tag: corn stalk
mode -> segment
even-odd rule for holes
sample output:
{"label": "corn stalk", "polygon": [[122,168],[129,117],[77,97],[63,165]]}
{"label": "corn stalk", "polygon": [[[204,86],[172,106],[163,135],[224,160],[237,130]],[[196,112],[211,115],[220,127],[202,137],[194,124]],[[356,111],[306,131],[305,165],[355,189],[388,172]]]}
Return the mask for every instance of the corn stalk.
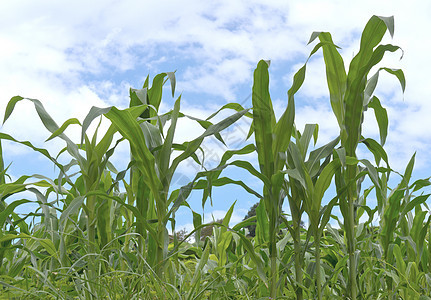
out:
{"label": "corn stalk", "polygon": [[[359,53],[351,60],[348,73],[346,73],[343,60],[332,40],[331,35],[325,32],[313,32],[310,42],[317,38],[321,41],[326,68],[327,81],[330,94],[331,105],[340,127],[341,145],[345,150],[345,156],[356,159],[356,150],[361,138],[361,132],[364,112],[368,105],[377,83],[378,75],[367,80],[368,74],[373,67],[380,62],[386,52],[394,52],[400,48],[392,45],[379,45],[387,29],[393,36],[393,17],[388,18],[373,16],[368,22],[362,34]],[[358,291],[356,279],[355,240],[355,204],[358,199],[358,191],[356,181],[358,173],[358,168],[356,164],[348,164],[342,170],[341,175],[336,182],[338,191],[346,189],[341,195],[340,208],[343,215],[347,241],[347,249],[349,257],[349,295],[351,299],[356,299]],[[376,114],[377,119],[380,130],[382,145],[386,139],[387,123],[384,118]],[[404,90],[405,85],[404,76],[401,70],[382,68],[398,78]]]}

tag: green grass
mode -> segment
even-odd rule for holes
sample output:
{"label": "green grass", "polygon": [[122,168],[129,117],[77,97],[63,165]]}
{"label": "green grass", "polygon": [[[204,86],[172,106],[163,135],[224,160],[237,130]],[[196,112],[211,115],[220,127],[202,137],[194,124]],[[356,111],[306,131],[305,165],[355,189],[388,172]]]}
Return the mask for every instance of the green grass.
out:
{"label": "green grass", "polygon": [[[287,105],[281,117],[276,119],[269,90],[269,61],[259,61],[254,72],[251,109],[235,103],[226,104],[205,120],[181,113],[181,97],[177,98],[171,110],[164,114],[158,113],[164,84],[169,80],[174,98],[176,81],[174,73],[163,73],[147,79],[141,89],[130,89],[129,108],[92,108],[84,120],[70,119],[59,127],[39,100],[15,96],[6,107],[4,122],[18,112],[13,109],[18,101],[31,101],[48,132],[48,140],[56,139],[65,143],[64,149],[54,155],[25,141],[19,141],[6,133],[0,133],[0,139],[22,144],[41,154],[58,168],[56,179],[25,174],[13,182],[8,177],[0,145],[0,299],[403,299],[428,299],[431,294],[431,243],[429,210],[423,189],[431,184],[429,177],[410,183],[415,161],[414,154],[403,173],[391,169],[384,147],[388,132],[388,113],[374,93],[380,70],[395,75],[404,91],[405,81],[402,70],[382,68],[370,76],[370,71],[385,55],[398,50],[397,46],[379,44],[387,30],[393,36],[393,19],[372,16],[362,34],[360,48],[347,69],[329,32],[314,32],[309,43],[319,40],[309,57],[322,49],[331,106],[340,128],[336,139],[316,149],[319,130],[318,124],[307,124],[301,133],[295,126],[295,96],[306,78],[307,60],[294,76],[292,85],[287,93]],[[191,209],[187,201],[192,190],[203,191],[203,206],[212,193],[213,188],[222,188],[230,183],[240,186],[259,202],[255,215],[229,229],[229,224],[236,202],[232,204],[221,222],[203,224],[201,215]],[[202,142],[211,136],[224,143],[221,132],[242,118],[252,119],[249,134],[254,140],[242,148],[226,150],[217,167],[197,172],[191,182],[173,191],[172,179],[180,163],[189,158],[201,165]],[[192,210],[194,229],[182,240],[168,235],[168,225],[175,231],[175,213],[181,206]],[[203,134],[180,145],[174,142],[176,129],[181,118],[189,118],[203,128]],[[362,135],[363,115],[366,109],[373,109],[379,127],[380,141]],[[225,168],[242,168],[262,183],[262,191],[253,190],[245,180],[221,176]],[[117,170],[111,161],[117,146],[125,142],[130,148],[130,160],[125,170]],[[28,202],[38,203],[38,211],[24,216],[17,214],[20,206]],[[371,161],[358,157],[356,148],[363,143],[376,160]],[[74,141],[66,135],[71,125],[81,127],[81,141]],[[216,123],[212,119],[224,109],[232,114]],[[241,156],[257,153],[258,167]],[[201,240],[201,230],[211,225],[213,233]],[[388,186],[389,176],[399,177],[399,184],[393,187]],[[247,236],[246,227],[256,225],[255,237]],[[308,229],[300,227],[304,213],[309,217]],[[91,136],[87,129],[95,119],[99,122]],[[377,207],[368,206],[367,199],[376,195]],[[286,201],[290,208],[290,216],[280,210]],[[104,133],[100,126],[102,118],[110,124]],[[335,183],[336,194],[329,195],[326,190]],[[334,207],[340,208],[342,219],[332,214]],[[365,177],[370,178],[371,186],[362,187]],[[21,199],[21,192],[28,192],[33,196]],[[195,236],[195,242],[186,242],[190,236]],[[325,195],[331,200],[321,203]]]}

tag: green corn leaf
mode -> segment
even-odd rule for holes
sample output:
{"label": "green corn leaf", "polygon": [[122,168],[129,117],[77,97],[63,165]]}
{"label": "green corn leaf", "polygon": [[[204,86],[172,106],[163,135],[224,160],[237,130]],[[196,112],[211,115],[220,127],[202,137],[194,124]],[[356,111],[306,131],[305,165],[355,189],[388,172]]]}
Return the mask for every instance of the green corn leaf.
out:
{"label": "green corn leaf", "polygon": [[367,82],[364,92],[364,105],[368,105],[370,101],[378,82],[378,80],[380,71],[379,69]]}
{"label": "green corn leaf", "polygon": [[19,273],[21,273],[24,267],[27,262],[27,258],[24,256],[22,257],[20,257],[15,261],[13,263],[10,267],[9,269],[8,276],[10,276],[12,278],[16,277]]}
{"label": "green corn leaf", "polygon": [[346,108],[345,111],[345,126],[347,135],[344,143],[347,155],[353,156],[360,136],[361,125],[363,109],[363,92],[365,89],[365,78],[371,68],[375,65],[380,62],[386,51],[394,52],[400,48],[392,45],[380,45],[373,51],[374,47],[380,42],[386,30],[386,24],[380,19],[374,16],[370,20],[364,30],[361,40],[361,47],[359,53],[355,56],[350,65],[347,81],[349,88],[346,92],[345,99]]}
{"label": "green corn leaf", "polygon": [[0,198],[3,200],[12,195],[26,190],[26,188],[27,184],[7,183],[9,184],[2,184],[0,187]]}
{"label": "green corn leaf", "polygon": [[[18,96],[13,98],[12,98],[8,105],[6,109],[5,120],[9,117],[13,110],[15,106],[16,102],[24,99],[29,101],[33,103],[35,107],[37,113],[40,119],[46,128],[52,133],[56,132],[59,128],[57,124],[47,112],[44,107],[40,101],[36,99],[24,98]],[[78,151],[78,147],[63,133],[57,135],[67,143],[67,151],[74,157],[78,160],[81,165],[85,165],[85,161]]]}
{"label": "green corn leaf", "polygon": [[154,117],[159,108],[161,102],[162,96],[162,89],[165,81],[166,73],[160,73],[154,77],[152,84],[152,86],[148,91],[147,96],[148,94],[149,103],[147,103],[155,107],[155,111],[150,111],[150,117]]}
{"label": "green corn leaf", "polygon": [[3,150],[1,141],[1,137],[0,139],[0,185],[4,184],[6,181],[6,172],[8,168],[8,167],[5,168],[3,156]]}
{"label": "green corn leaf", "polygon": [[409,188],[414,190],[411,192],[415,192],[424,187],[431,185],[429,178],[427,179],[420,179],[415,181]]}
{"label": "green corn leaf", "polygon": [[220,239],[217,245],[217,251],[219,255],[219,259],[218,261],[219,267],[223,267],[226,265],[227,259],[227,249],[229,246],[232,240],[232,232],[230,231],[225,231],[221,233]]}
{"label": "green corn leaf", "polygon": [[167,74],[169,81],[170,79],[171,87],[172,97],[174,97],[175,93],[176,81],[175,72],[166,72],[166,76]]}
{"label": "green corn leaf", "polygon": [[223,155],[219,165],[223,165],[223,164],[227,163],[228,160],[234,156],[232,155],[242,155],[249,154],[255,151],[255,147],[253,144],[249,144],[238,150],[227,150]]}
{"label": "green corn leaf", "polygon": [[333,176],[334,176],[336,171],[340,168],[341,164],[338,160],[334,160],[327,164],[319,176],[316,182],[314,190],[313,197],[312,210],[315,215],[320,213],[321,202],[323,198],[324,194],[329,187],[332,181]]}
{"label": "green corn leaf", "polygon": [[90,110],[86,117],[85,117],[82,125],[81,140],[81,144],[83,144],[85,134],[88,128],[91,124],[94,119],[101,116],[102,115],[108,113],[111,108],[112,107],[104,108],[100,108],[93,106]]}
{"label": "green corn leaf", "polygon": [[227,212],[224,217],[222,223],[223,226],[224,224],[224,227],[222,227],[222,232],[226,231],[229,226],[229,224],[231,217],[233,213],[234,207],[236,203],[236,201],[232,204]]}
{"label": "green corn leaf", "polygon": [[232,230],[236,231],[241,230],[241,229],[251,225],[256,225],[257,216],[251,216],[251,217],[245,220],[238,223],[232,227]]}
{"label": "green corn leaf", "polygon": [[255,169],[252,164],[247,161],[237,160],[235,160],[228,164],[229,165],[237,166],[246,170],[251,174],[260,179],[264,184],[268,184],[270,183],[269,179]]}
{"label": "green corn leaf", "polygon": [[389,245],[392,240],[397,221],[400,213],[400,203],[405,191],[400,190],[396,190],[389,198],[389,202],[385,209],[383,216],[383,222],[381,228],[381,234],[383,243],[383,248],[386,254],[388,249]]}
{"label": "green corn leaf", "polygon": [[[160,151],[160,155],[158,157],[158,163],[159,169],[161,176],[170,176],[174,174],[168,174],[169,165],[170,161],[171,154],[174,135],[176,128],[180,107],[181,96],[176,101],[172,112],[171,119],[171,124],[169,128],[164,142]],[[167,177],[165,180],[166,188],[168,188],[169,183],[172,177]]]}
{"label": "green corn leaf", "polygon": [[319,214],[321,217],[318,232],[317,234],[321,236],[329,221],[331,215],[332,209],[337,203],[338,199],[338,196],[334,196],[328,203],[328,204],[323,207],[319,213]]}
{"label": "green corn leaf", "polygon": [[292,87],[289,91],[288,103],[287,107],[285,111],[276,124],[274,129],[274,133],[275,139],[273,143],[273,149],[272,149],[275,161],[275,166],[276,170],[281,170],[283,165],[283,161],[280,156],[280,153],[284,153],[287,149],[289,145],[292,133],[295,115],[295,111],[294,94],[299,88],[302,85],[304,78],[295,74],[294,81]]}
{"label": "green corn leaf", "polygon": [[81,126],[81,123],[75,118],[71,118],[64,122],[60,128],[58,129],[47,139],[44,141],[46,142],[54,138],[60,134],[61,134],[66,130],[68,126],[73,124],[77,124]]}
{"label": "green corn leaf", "polygon": [[333,150],[334,157],[335,157],[339,159],[342,166],[345,167],[346,165],[347,158],[345,148],[343,147],[341,147]]}
{"label": "green corn leaf", "polygon": [[[186,185],[182,187],[181,187],[175,200],[169,211],[164,217],[163,222],[166,223],[171,215],[176,212],[181,205],[183,205],[193,189],[194,181],[192,181]],[[170,194],[174,194],[175,191]]]}
{"label": "green corn leaf", "polygon": [[370,102],[369,101],[368,107],[372,108],[374,111],[375,116],[379,127],[380,135],[380,144],[383,146],[385,143],[387,135],[388,127],[388,117],[386,109],[382,107],[380,102],[378,98],[374,96]]}
{"label": "green corn leaf", "polygon": [[397,269],[398,269],[400,274],[404,275],[406,271],[406,265],[404,261],[403,255],[402,255],[400,247],[396,244],[394,244],[393,249],[393,253],[395,257],[397,265]]}
{"label": "green corn leaf", "polygon": [[414,153],[409,162],[405,170],[402,181],[400,184],[399,188],[407,188],[408,186],[409,181],[410,181],[414,165],[415,161],[415,157],[416,153]]}
{"label": "green corn leaf", "polygon": [[[16,103],[21,100],[27,100],[33,103],[38,114],[42,122],[47,129],[52,133],[53,133],[60,128],[58,126],[55,122],[47,112],[41,102],[37,99],[23,98],[19,96],[17,96],[12,98],[7,107],[6,110],[4,122],[5,122],[12,112],[14,108]],[[68,140],[68,138],[61,134],[59,136],[66,140]]]}
{"label": "green corn leaf", "polygon": [[269,240],[269,228],[268,217],[266,211],[265,202],[261,200],[259,204],[256,208],[256,216],[257,220],[256,225],[256,236],[258,245],[262,245],[267,241]]}
{"label": "green corn leaf", "polygon": [[[206,244],[203,252],[198,264],[196,266],[195,272],[191,281],[190,285],[196,289],[198,284],[201,282],[201,275],[204,268],[208,261],[209,256],[210,252],[210,243]],[[191,291],[190,291],[189,296],[190,298],[191,292]]]}
{"label": "green corn leaf", "polygon": [[[202,216],[194,211],[192,209],[193,219],[193,225],[195,229],[200,228],[202,225]],[[196,230],[196,239],[195,237],[196,242],[199,242],[200,238],[200,230]]]}
{"label": "green corn leaf", "polygon": [[394,34],[394,18],[393,16],[387,17],[377,16],[378,18],[384,22],[392,38],[393,38]]}
{"label": "green corn leaf", "polygon": [[147,147],[149,148],[154,155],[159,156],[158,154],[163,147],[162,136],[158,127],[148,122],[144,121],[145,122],[139,122],[139,125],[143,133]]}
{"label": "green corn leaf", "polygon": [[[259,198],[263,197],[258,193],[252,189],[246,184],[243,181],[239,180],[234,180],[228,177],[220,177],[222,178],[217,178],[211,181],[212,182],[205,181],[201,181],[193,188],[196,189],[203,189],[210,188],[213,186],[223,186],[229,184],[233,184],[241,186],[244,190],[253,195]],[[203,206],[206,203],[202,202]]]}
{"label": "green corn leaf", "polygon": [[[130,96],[130,102],[129,107],[139,106],[145,104],[143,105],[148,105],[147,96],[148,89],[149,88],[145,87],[141,89],[134,89],[130,88],[129,92]],[[148,110],[146,110],[146,114],[141,115],[142,118],[148,118],[149,116]]]}
{"label": "green corn leaf", "polygon": [[399,81],[402,88],[402,91],[405,92],[406,82],[404,74],[404,72],[400,69],[382,68],[384,70],[393,75],[397,77]]}
{"label": "green corn leaf", "polygon": [[297,144],[301,152],[303,158],[304,160],[307,154],[311,139],[315,133],[317,126],[316,124],[306,124],[304,130],[304,131],[299,140],[299,144],[298,142]]}
{"label": "green corn leaf", "polygon": [[424,195],[421,195],[414,198],[414,199],[407,203],[402,211],[399,216],[399,219],[402,219],[407,213],[408,212],[412,210],[418,205],[420,205],[426,202],[430,195],[428,194]]}
{"label": "green corn leaf", "polygon": [[3,228],[4,224],[5,224],[6,220],[12,213],[15,209],[17,207],[20,205],[31,202],[31,201],[26,199],[22,199],[20,200],[16,200],[7,205],[5,209],[0,212],[0,228]]}
{"label": "green corn leaf", "polygon": [[96,146],[94,150],[99,160],[102,160],[103,156],[106,156],[106,162],[109,163],[108,158],[112,155],[114,150],[118,144],[118,143],[123,140],[121,138],[115,145],[115,146],[108,151],[109,148],[112,142],[114,134],[117,132],[116,128],[112,123],[102,138]]}
{"label": "green corn leaf", "polygon": [[382,158],[386,163],[386,167],[390,169],[387,155],[383,147],[374,140],[369,138],[363,140],[360,142],[364,143],[367,147],[373,154],[375,158],[375,160],[377,164],[377,166]]}
{"label": "green corn leaf", "polygon": [[67,221],[71,215],[77,214],[79,210],[84,202],[84,198],[83,196],[79,196],[75,198],[74,198],[70,203],[63,211],[60,216],[59,222],[63,224],[63,223],[67,222]]}
{"label": "green corn leaf", "polygon": [[116,202],[125,207],[132,212],[135,217],[136,217],[137,221],[141,221],[140,222],[156,241],[157,239],[157,235],[155,231],[149,224],[149,218],[145,218],[139,211],[135,206],[125,203],[120,197],[116,196],[112,196],[100,191],[96,190],[88,192],[85,196],[87,197],[94,196],[96,196],[102,199],[110,199]]}
{"label": "green corn leaf", "polygon": [[268,286],[268,281],[264,268],[264,264],[261,256],[258,255],[255,250],[252,243],[250,241],[245,235],[238,231],[236,231],[236,233],[240,238],[247,253],[255,264],[256,266],[256,270],[259,277],[262,281],[267,288]]}
{"label": "green corn leaf", "polygon": [[323,45],[322,49],[324,57],[326,69],[326,74],[328,87],[330,94],[330,100],[333,111],[335,115],[340,126],[344,123],[344,97],[346,90],[346,86],[347,78],[345,69],[344,62],[336,47],[333,43],[330,33],[326,33],[322,32],[318,36],[321,42],[326,42],[327,44]]}
{"label": "green corn leaf", "polygon": [[317,143],[318,137],[319,128],[319,125],[317,124],[315,124],[315,129],[313,133],[314,143],[314,147]]}
{"label": "green corn leaf", "polygon": [[111,120],[123,137],[129,141],[131,148],[132,155],[137,162],[137,166],[142,171],[145,176],[145,179],[155,198],[159,200],[159,192],[162,186],[155,169],[155,158],[146,146],[146,142],[143,133],[136,120],[129,109],[120,111],[113,106],[110,111],[104,115]]}
{"label": "green corn leaf", "polygon": [[11,98],[6,107],[4,118],[3,120],[3,124],[5,123],[8,118],[9,118],[12,113],[14,109],[16,104],[20,101],[24,99],[23,97],[19,96],[15,96]]}
{"label": "green corn leaf", "polygon": [[[246,110],[243,106],[237,103],[228,103],[224,105],[219,109],[215,112],[210,115],[206,120],[210,120],[220,112],[225,109],[230,109],[235,110],[238,112],[245,110]],[[245,116],[251,118],[252,118],[252,114],[250,113],[246,113]]]}
{"label": "green corn leaf", "polygon": [[303,176],[302,176],[300,171],[296,168],[294,169],[288,169],[284,171],[287,174],[292,178],[290,179],[294,179],[298,181],[304,189],[307,189],[307,184]]}
{"label": "green corn leaf", "polygon": [[[275,133],[276,139],[272,149],[275,156],[276,163],[275,166],[276,170],[281,170],[284,163],[279,154],[284,152],[288,149],[291,137],[294,131],[295,105],[294,96],[304,82],[306,69],[306,64],[295,73],[293,80],[292,86],[288,91],[288,105],[285,111],[280,119],[277,123],[275,127]],[[317,45],[315,48],[317,52]],[[309,57],[314,53],[313,51]]]}
{"label": "green corn leaf", "polygon": [[[423,210],[421,206],[419,205],[420,206],[415,206],[413,223],[411,227],[409,235],[410,235],[415,246],[414,249],[416,251],[416,246],[419,241],[418,238],[422,229],[423,224],[425,219],[427,215],[427,212]],[[418,254],[418,252],[414,253]]]}
{"label": "green corn leaf", "polygon": [[269,178],[274,172],[274,160],[272,148],[273,146],[273,130],[275,123],[275,118],[269,93],[269,83],[268,64],[262,59],[258,64],[254,72],[253,89],[252,99],[253,107],[253,115],[254,131],[259,164],[262,173]]}
{"label": "green corn leaf", "polygon": [[27,234],[22,233],[18,234],[15,234],[7,233],[3,235],[0,235],[0,243],[6,242],[9,241],[16,239],[23,239],[23,238],[27,239],[31,238],[31,236]]}
{"label": "green corn leaf", "polygon": [[[111,229],[112,225],[111,223],[112,219],[111,217],[112,199],[105,199],[98,202],[96,209],[96,215],[97,227],[99,235],[100,241],[100,247],[102,248],[110,242],[112,238],[112,233]],[[103,172],[100,180],[101,184],[100,189],[104,191],[108,190],[111,183],[112,179],[109,172]]]}
{"label": "green corn leaf", "polygon": [[331,155],[335,147],[339,142],[340,138],[338,136],[337,138],[325,145],[317,149],[310,152],[308,160],[305,163],[306,167],[309,171],[311,177],[315,176],[319,170],[320,164],[320,160],[325,158]]}
{"label": "green corn leaf", "polygon": [[295,169],[297,169],[299,174],[302,179],[301,181],[303,182],[306,194],[310,196],[306,198],[307,205],[311,210],[312,205],[311,200],[312,202],[312,196],[314,192],[314,186],[310,176],[303,160],[303,158],[296,144],[292,143],[290,143],[289,148],[289,153],[291,156],[293,160]]}
{"label": "green corn leaf", "polygon": [[314,33],[313,31],[307,44],[307,45],[311,44],[314,40],[318,38],[322,32],[316,31]]}
{"label": "green corn leaf", "polygon": [[379,68],[379,70],[368,80],[364,93],[364,105],[367,105],[369,102],[377,85],[378,80],[380,71],[383,70],[395,76],[396,76],[400,83],[403,93],[405,90],[406,82],[404,74],[402,70],[400,69],[395,69],[387,68],[383,67],[385,68]]}
{"label": "green corn leaf", "polygon": [[148,74],[144,82],[143,87],[144,88],[148,88],[149,86],[149,76]]}
{"label": "green corn leaf", "polygon": [[376,189],[380,189],[381,188],[380,185],[379,177],[376,169],[369,161],[365,159],[361,159],[360,162],[365,165],[367,172],[369,176],[376,188]]}
{"label": "green corn leaf", "polygon": [[[426,262],[429,260],[428,253],[426,253],[423,251],[427,233],[428,231],[429,225],[430,227],[431,216],[429,216],[427,220],[424,224],[420,224],[422,225],[422,227],[418,236],[417,242],[419,251],[419,256],[421,256],[422,260],[422,261],[426,260]],[[426,263],[424,263],[425,266],[428,264]]]}
{"label": "green corn leaf", "polygon": [[359,72],[363,65],[367,64],[373,54],[373,50],[381,41],[387,29],[387,25],[381,18],[376,16],[372,16],[366,25],[362,33],[359,52],[352,61],[349,68],[349,73],[348,77],[350,82],[356,77],[359,76]]}
{"label": "green corn leaf", "polygon": [[42,247],[44,247],[49,254],[55,258],[58,259],[57,250],[55,247],[55,246],[51,240],[49,239],[40,239],[39,242],[40,243]]}

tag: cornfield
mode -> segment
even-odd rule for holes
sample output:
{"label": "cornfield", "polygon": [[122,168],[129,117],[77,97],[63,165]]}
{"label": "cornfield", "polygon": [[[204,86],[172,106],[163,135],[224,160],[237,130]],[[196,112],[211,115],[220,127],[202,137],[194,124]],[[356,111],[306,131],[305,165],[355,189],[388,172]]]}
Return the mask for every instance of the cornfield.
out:
{"label": "cornfield", "polygon": [[[55,155],[26,141],[19,141],[6,132],[0,133],[0,140],[21,144],[44,156],[57,169],[56,178],[26,174],[13,181],[8,175],[0,145],[0,299],[431,299],[431,222],[425,188],[431,184],[429,177],[411,182],[415,159],[414,154],[404,171],[392,170],[384,147],[388,131],[388,113],[374,93],[381,71],[394,75],[404,92],[406,82],[402,70],[378,66],[383,57],[402,51],[398,46],[380,43],[386,33],[394,34],[394,18],[372,16],[363,30],[359,49],[347,68],[329,32],[313,32],[309,43],[316,43],[310,54],[323,53],[330,104],[339,126],[338,138],[317,148],[319,124],[307,124],[302,132],[295,126],[295,96],[306,79],[307,60],[295,74],[287,96],[285,110],[277,121],[269,91],[269,61],[259,60],[254,72],[251,109],[237,103],[227,103],[205,120],[181,113],[181,96],[176,99],[173,107],[166,113],[159,112],[164,86],[168,81],[174,98],[176,84],[174,72],[160,73],[151,80],[148,76],[142,88],[130,90],[129,108],[92,108],[83,121],[73,118],[58,126],[39,100],[17,96],[10,99],[4,115],[4,122],[13,117],[16,104],[21,101],[31,102],[48,132],[47,140],[56,139],[64,143],[64,148]],[[222,189],[231,184],[238,185],[259,202],[255,215],[229,228],[234,202],[220,223],[204,224],[202,215],[192,210],[187,200],[193,190],[203,192],[203,203],[211,196],[213,189]],[[246,146],[236,149],[227,149],[215,167],[197,172],[189,183],[173,190],[173,178],[180,163],[190,159],[202,166],[202,142],[211,136],[224,144],[222,131],[244,119],[250,120]],[[183,117],[192,120],[204,130],[199,137],[180,144],[174,142],[177,124]],[[195,229],[182,240],[175,233],[175,214],[180,207],[191,209]],[[379,141],[362,135],[364,111],[373,110],[379,129]],[[118,171],[110,159],[120,143],[130,146],[130,158],[126,169]],[[225,169],[238,168],[248,173],[262,184],[262,190],[253,190],[248,182],[222,175]],[[20,205],[37,202],[38,211],[25,215],[18,213]],[[81,128],[81,141],[75,141],[67,136],[68,127],[73,125]],[[358,156],[357,146],[365,147],[375,161]],[[255,166],[242,156],[255,153],[259,162]],[[201,238],[202,230],[211,224],[213,233]],[[247,235],[249,225],[256,225],[255,236]],[[231,114],[217,122],[213,118],[227,111]],[[376,196],[376,207],[367,204],[367,199]],[[101,120],[110,124],[101,134]],[[89,126],[97,121],[96,130],[90,134]],[[289,215],[281,210],[286,202],[290,210]],[[333,214],[334,208],[339,208],[342,219]],[[307,228],[300,226],[306,216],[309,220]],[[392,187],[388,186],[395,178],[399,183]],[[329,194],[331,185],[336,193]]]}

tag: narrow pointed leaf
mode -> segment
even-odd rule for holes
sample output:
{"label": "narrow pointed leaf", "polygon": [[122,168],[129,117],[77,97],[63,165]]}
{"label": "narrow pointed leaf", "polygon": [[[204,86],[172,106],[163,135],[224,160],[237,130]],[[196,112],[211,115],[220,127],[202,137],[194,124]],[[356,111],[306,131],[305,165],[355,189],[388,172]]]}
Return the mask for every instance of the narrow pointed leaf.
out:
{"label": "narrow pointed leaf", "polygon": [[382,107],[382,106],[378,98],[374,96],[370,102],[369,101],[368,107],[372,108],[374,111],[375,116],[379,127],[380,137],[380,143],[382,146],[385,144],[388,130],[388,115],[386,109]]}
{"label": "narrow pointed leaf", "polygon": [[253,107],[253,116],[254,130],[259,163],[261,171],[265,176],[270,177],[274,172],[274,158],[272,149],[273,145],[273,127],[275,124],[275,118],[269,92],[269,82],[268,65],[265,61],[261,60],[258,64],[254,72],[253,89],[252,99]]}

